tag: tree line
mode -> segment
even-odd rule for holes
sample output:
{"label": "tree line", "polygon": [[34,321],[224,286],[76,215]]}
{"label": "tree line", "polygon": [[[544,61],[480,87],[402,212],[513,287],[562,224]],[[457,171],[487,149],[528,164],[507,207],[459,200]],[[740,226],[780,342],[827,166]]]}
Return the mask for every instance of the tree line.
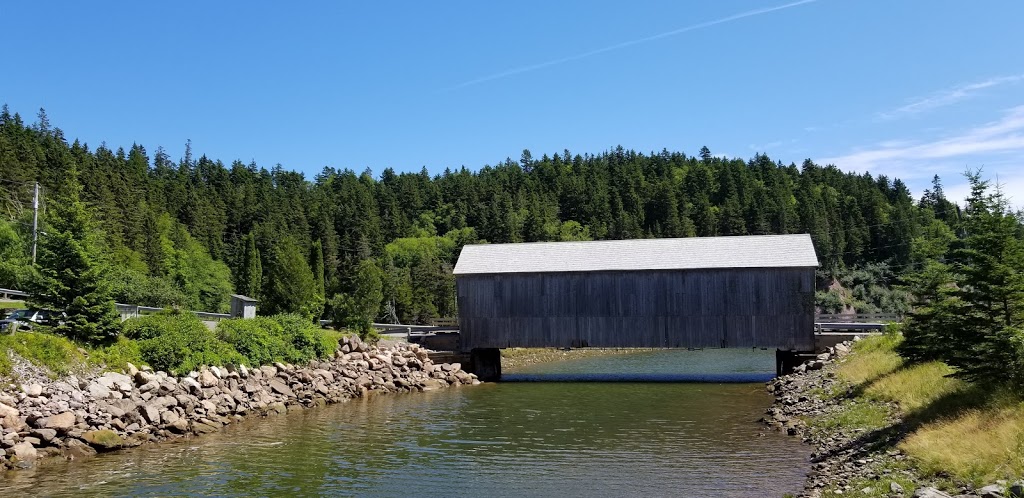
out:
{"label": "tree line", "polygon": [[[154,306],[175,306],[205,311],[226,311],[232,291],[259,299],[261,313],[299,312],[311,317],[332,317],[358,328],[379,317],[414,323],[457,314],[452,269],[464,244],[760,234],[811,233],[826,278],[878,264],[897,272],[914,266],[913,242],[939,223],[953,230],[961,213],[943,194],[940,179],[917,201],[902,181],[882,175],[848,173],[807,160],[800,165],[780,163],[760,153],[748,160],[716,157],[705,146],[694,156],[666,150],[647,154],[619,147],[597,154],[574,154],[567,150],[537,158],[525,149],[518,161],[509,159],[474,170],[463,167],[432,175],[426,171],[397,173],[389,167],[378,174],[326,167],[312,178],[278,165],[268,167],[195,156],[188,142],[183,157],[173,161],[163,148],[89,146],[52,127],[43,109],[31,125],[4,106],[0,121],[0,287],[26,287],[32,275],[29,254],[33,183],[42,185],[44,215],[62,210],[60,196],[75,195],[90,219],[88,238],[105,287],[117,301]],[[74,194],[67,193],[69,181],[81,186]],[[44,230],[41,242],[55,235]]]}

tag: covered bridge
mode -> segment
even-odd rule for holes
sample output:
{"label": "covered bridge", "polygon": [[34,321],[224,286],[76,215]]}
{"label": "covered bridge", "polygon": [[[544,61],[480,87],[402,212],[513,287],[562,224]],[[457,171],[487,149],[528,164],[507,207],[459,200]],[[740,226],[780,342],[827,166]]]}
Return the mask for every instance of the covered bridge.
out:
{"label": "covered bridge", "polygon": [[604,241],[466,245],[455,268],[460,328],[460,350],[489,350],[487,356],[500,358],[496,349],[512,347],[662,347],[671,348],[768,347],[789,350],[812,350],[814,346],[814,272],[818,262],[809,234]]}

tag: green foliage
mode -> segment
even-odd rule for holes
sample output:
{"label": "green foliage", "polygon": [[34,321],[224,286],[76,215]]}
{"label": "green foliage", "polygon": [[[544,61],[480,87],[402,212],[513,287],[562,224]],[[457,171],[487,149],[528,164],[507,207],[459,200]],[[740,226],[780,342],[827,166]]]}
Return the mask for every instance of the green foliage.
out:
{"label": "green foliage", "polygon": [[107,271],[106,278],[110,284],[112,297],[118,302],[122,303],[153,307],[162,307],[183,306],[189,301],[179,288],[170,280],[164,277],[153,276],[122,266],[112,266]]}
{"label": "green foliage", "polygon": [[20,289],[28,285],[31,277],[29,252],[28,245],[16,229],[14,224],[0,218],[0,288]]}
{"label": "green foliage", "polygon": [[296,314],[280,314],[271,318],[281,327],[285,340],[289,341],[295,352],[290,361],[294,363],[304,363],[316,358],[330,357],[338,347],[338,338],[334,333],[320,328],[318,324],[313,324],[304,316]]}
{"label": "green foliage", "polygon": [[918,300],[917,307],[906,327],[906,342],[899,352],[914,361],[940,360],[955,368],[957,376],[973,382],[989,385],[1008,384],[1019,393],[1024,394],[1024,325],[1024,242],[1021,238],[1021,220],[1010,209],[1007,201],[1000,191],[990,192],[988,182],[981,179],[979,173],[969,173],[967,177],[973,189],[958,231],[962,236],[956,241],[950,241],[947,233],[932,238],[936,243],[919,245],[936,253],[944,246],[950,249],[936,261],[926,261],[923,268],[908,279]]}
{"label": "green foliage", "polygon": [[128,363],[138,366],[147,363],[143,360],[140,348],[140,344],[136,341],[122,336],[118,338],[116,342],[103,347],[97,348],[90,352],[89,361],[90,363],[104,367],[111,370],[122,370],[126,369]]}
{"label": "green foliage", "polygon": [[260,289],[262,284],[263,272],[260,257],[260,253],[256,247],[255,236],[251,232],[243,240],[244,247],[238,270],[235,272],[236,278],[236,288],[238,293],[254,299],[259,299]]}
{"label": "green foliage", "polygon": [[293,344],[285,334],[281,324],[277,319],[268,317],[258,317],[251,319],[238,319],[224,320],[218,323],[216,330],[218,338],[232,345],[241,354],[247,358],[250,365],[266,365],[276,361],[285,362],[294,361],[299,355]]}
{"label": "green foliage", "polygon": [[302,313],[311,317],[316,301],[316,287],[310,267],[295,241],[287,237],[278,241],[271,251],[268,264],[263,267],[267,270],[261,306],[265,314]]}
{"label": "green foliage", "polygon": [[10,375],[12,366],[8,353],[8,350],[35,364],[45,367],[55,376],[65,375],[72,372],[71,368],[82,363],[84,359],[77,346],[67,338],[40,331],[18,332],[6,335],[0,335],[0,375]]}
{"label": "green foliage", "polygon": [[124,323],[124,336],[138,342],[141,360],[155,369],[181,374],[197,369],[203,365],[214,365],[219,366],[242,363],[247,360],[229,344],[221,340],[191,313],[170,312],[130,319]]}
{"label": "green foliage", "polygon": [[93,344],[109,342],[116,338],[120,328],[120,322],[104,273],[106,269],[90,213],[80,198],[82,188],[78,180],[78,172],[73,162],[65,172],[62,187],[44,218],[45,236],[40,238],[38,246],[38,269],[33,286],[32,304],[37,307],[62,312],[65,316],[55,331],[76,341]]}

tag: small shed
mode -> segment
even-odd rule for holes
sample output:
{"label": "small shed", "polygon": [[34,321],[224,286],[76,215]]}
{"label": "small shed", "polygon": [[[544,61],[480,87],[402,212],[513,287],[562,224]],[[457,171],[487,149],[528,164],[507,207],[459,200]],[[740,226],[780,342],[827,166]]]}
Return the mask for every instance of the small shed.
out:
{"label": "small shed", "polygon": [[231,294],[231,316],[237,318],[243,318],[247,319],[256,317],[257,300],[246,296],[235,294]]}
{"label": "small shed", "polygon": [[767,347],[789,350],[812,350],[814,346],[814,272],[819,263],[809,234],[785,235],[710,237],[608,241],[466,245],[455,268],[460,329],[460,349],[464,351],[518,347],[664,347],[674,348]]}

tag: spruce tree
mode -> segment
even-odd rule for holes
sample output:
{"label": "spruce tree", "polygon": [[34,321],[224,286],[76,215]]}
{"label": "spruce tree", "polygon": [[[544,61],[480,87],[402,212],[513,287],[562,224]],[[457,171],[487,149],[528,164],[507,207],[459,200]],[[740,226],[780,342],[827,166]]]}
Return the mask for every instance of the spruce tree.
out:
{"label": "spruce tree", "polygon": [[243,238],[243,253],[237,273],[237,277],[236,290],[241,294],[254,299],[259,299],[263,275],[260,253],[256,247],[255,235],[250,233]]}
{"label": "spruce tree", "polygon": [[325,291],[324,259],[321,240],[314,240],[312,244],[311,253],[311,267],[314,285],[314,293],[309,307],[310,313],[314,319],[319,319],[323,313],[326,298]]}
{"label": "spruce tree", "polygon": [[89,211],[81,199],[82,187],[79,182],[77,166],[72,162],[65,173],[61,189],[47,204],[42,233],[38,245],[38,264],[33,286],[31,305],[65,313],[54,331],[73,339],[92,344],[106,343],[116,338],[120,330],[120,320],[105,277],[105,266],[96,229]]}

